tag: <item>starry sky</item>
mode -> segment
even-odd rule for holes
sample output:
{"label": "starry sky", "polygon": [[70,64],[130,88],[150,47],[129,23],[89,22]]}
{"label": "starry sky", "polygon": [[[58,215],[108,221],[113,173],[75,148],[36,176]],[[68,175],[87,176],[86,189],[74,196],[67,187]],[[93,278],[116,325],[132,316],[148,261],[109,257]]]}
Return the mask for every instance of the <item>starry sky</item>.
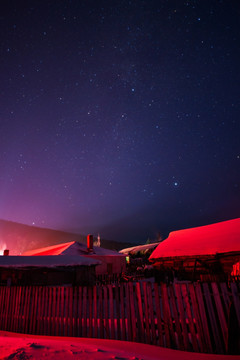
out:
{"label": "starry sky", "polygon": [[0,105],[0,218],[26,224],[81,233],[98,233],[108,239],[138,243],[166,235],[170,231],[239,217],[240,185],[240,68],[240,5],[238,0],[70,0],[49,1],[45,0],[3,0],[0,4],[1,62]]}

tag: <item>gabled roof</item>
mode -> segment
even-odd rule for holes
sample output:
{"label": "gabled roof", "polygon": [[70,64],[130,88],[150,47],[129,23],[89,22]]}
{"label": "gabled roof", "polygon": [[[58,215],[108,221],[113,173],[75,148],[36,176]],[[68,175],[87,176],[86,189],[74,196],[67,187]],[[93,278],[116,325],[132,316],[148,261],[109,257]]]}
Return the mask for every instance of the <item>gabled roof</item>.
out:
{"label": "gabled roof", "polygon": [[201,255],[210,255],[218,253],[222,253],[238,251],[240,252],[240,218],[204,226],[192,228],[171,232],[168,238],[159,244],[157,248],[153,252],[150,257],[150,260],[166,257],[184,256]]}
{"label": "gabled roof", "polygon": [[75,243],[73,242],[66,242],[68,243],[63,243],[47,247],[41,248],[36,249],[25,252],[21,255],[28,256],[36,256],[55,255],[59,255],[66,249],[73,244]]}
{"label": "gabled roof", "polygon": [[46,267],[48,268],[76,266],[92,266],[102,264],[99,260],[77,255],[73,256],[61,256],[55,255],[53,256],[0,256],[0,268],[3,267],[23,268],[30,267]]}
{"label": "gabled roof", "polygon": [[23,254],[23,255],[28,256],[32,256],[53,255],[87,255],[92,256],[90,255],[109,256],[122,256],[124,255],[120,254],[116,251],[115,251],[94,246],[92,252],[89,252],[86,245],[78,242],[69,242],[65,243],[59,244],[52,246],[31,250],[24,253]]}

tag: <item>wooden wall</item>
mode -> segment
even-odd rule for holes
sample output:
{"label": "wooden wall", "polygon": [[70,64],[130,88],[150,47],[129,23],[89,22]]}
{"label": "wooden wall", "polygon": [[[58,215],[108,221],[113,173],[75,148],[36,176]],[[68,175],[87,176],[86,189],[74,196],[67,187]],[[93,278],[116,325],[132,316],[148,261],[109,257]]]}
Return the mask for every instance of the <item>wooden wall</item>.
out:
{"label": "wooden wall", "polygon": [[232,282],[229,286],[225,283],[177,283],[169,285],[145,282],[141,282],[89,287],[62,287],[25,286],[0,287],[0,329],[15,332],[44,335],[69,336],[123,340],[152,344],[175,349],[197,352],[222,354],[231,353],[240,353],[238,346],[240,322],[240,283]]}

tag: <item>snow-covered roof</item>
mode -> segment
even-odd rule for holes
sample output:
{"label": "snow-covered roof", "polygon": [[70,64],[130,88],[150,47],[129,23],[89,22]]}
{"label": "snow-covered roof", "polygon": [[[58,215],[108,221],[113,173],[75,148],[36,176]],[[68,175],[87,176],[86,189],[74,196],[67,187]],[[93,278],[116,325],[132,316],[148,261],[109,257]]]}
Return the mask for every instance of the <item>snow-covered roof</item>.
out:
{"label": "snow-covered roof", "polygon": [[111,250],[107,249],[101,247],[93,246],[93,251],[91,252],[89,252],[86,245],[76,242],[75,242],[68,247],[61,253],[64,255],[76,254],[85,255],[91,255],[110,256],[119,256],[120,254],[116,251]]}
{"label": "snow-covered roof", "polygon": [[75,243],[73,242],[66,242],[68,243],[63,243],[55,245],[42,248],[39,248],[24,252],[22,255],[27,256],[32,256],[55,255],[59,255],[67,248],[73,244]]}
{"label": "snow-covered roof", "polygon": [[159,244],[157,248],[153,252],[149,258],[153,260],[158,258],[180,256],[205,255],[210,255],[218,253],[222,253],[240,251],[240,218],[230,220],[209,225],[176,231],[170,233],[168,238]]}
{"label": "snow-covered roof", "polygon": [[86,245],[78,242],[69,242],[65,243],[59,244],[52,246],[31,250],[24,253],[22,255],[31,256],[53,255],[79,255],[77,256],[85,255],[114,256],[124,256],[115,251],[99,247],[93,246],[93,251],[89,252]]}
{"label": "snow-covered roof", "polygon": [[128,248],[123,249],[118,252],[121,253],[125,255],[127,255],[131,253],[135,253],[140,251],[149,250],[147,249],[152,249],[156,248],[159,244],[159,242],[155,242],[157,243],[152,243],[148,244],[140,245]]}
{"label": "snow-covered roof", "polygon": [[0,267],[12,267],[16,268],[29,267],[53,267],[51,268],[57,267],[80,266],[92,266],[101,264],[101,261],[87,257],[77,255],[73,256],[67,256],[63,255],[63,256],[54,255],[52,256],[0,256]]}

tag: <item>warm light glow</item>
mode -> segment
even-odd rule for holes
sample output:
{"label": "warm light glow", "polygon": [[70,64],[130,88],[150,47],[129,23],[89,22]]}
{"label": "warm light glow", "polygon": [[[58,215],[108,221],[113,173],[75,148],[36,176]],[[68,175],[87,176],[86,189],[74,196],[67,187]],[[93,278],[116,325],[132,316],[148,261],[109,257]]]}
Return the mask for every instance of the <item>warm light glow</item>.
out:
{"label": "warm light glow", "polygon": [[0,255],[3,255],[4,251],[7,247],[6,243],[0,243]]}

